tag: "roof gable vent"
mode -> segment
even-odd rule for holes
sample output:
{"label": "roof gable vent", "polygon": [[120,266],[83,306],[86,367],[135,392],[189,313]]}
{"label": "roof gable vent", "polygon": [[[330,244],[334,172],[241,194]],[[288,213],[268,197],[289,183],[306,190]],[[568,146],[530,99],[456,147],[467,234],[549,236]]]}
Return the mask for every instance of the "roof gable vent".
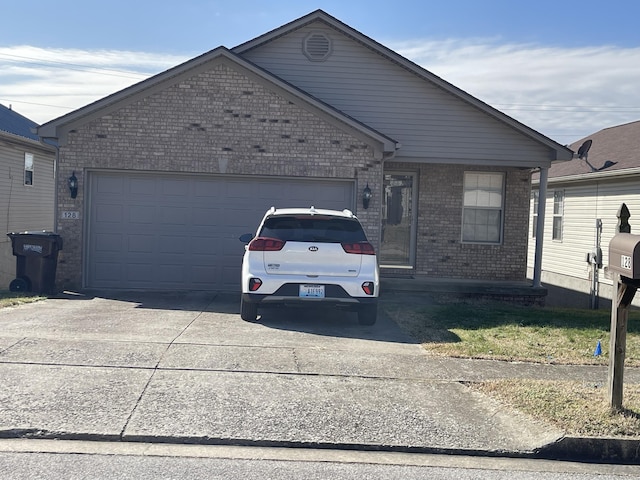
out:
{"label": "roof gable vent", "polygon": [[323,33],[317,32],[313,32],[306,37],[303,42],[303,51],[309,60],[314,61],[324,61],[332,54],[332,46],[330,38]]}

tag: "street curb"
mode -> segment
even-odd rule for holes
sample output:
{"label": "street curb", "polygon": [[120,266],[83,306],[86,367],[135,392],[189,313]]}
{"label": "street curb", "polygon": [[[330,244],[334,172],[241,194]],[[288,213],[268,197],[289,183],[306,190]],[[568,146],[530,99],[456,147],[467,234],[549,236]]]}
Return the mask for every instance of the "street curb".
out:
{"label": "street curb", "polygon": [[579,437],[565,436],[554,443],[544,446],[536,451],[537,458],[555,460],[582,462],[640,465],[640,439],[626,438],[586,437]]}
{"label": "street curb", "polygon": [[33,429],[0,430],[0,439],[67,440],[94,442],[169,444],[180,445],[195,445],[282,448],[378,452],[417,454],[471,456],[480,457],[552,460],[590,463],[640,465],[640,439],[599,438],[593,437],[564,437],[557,441],[532,451],[516,451],[451,448],[441,447],[337,443],[264,440],[256,440],[236,438],[163,436],[145,435],[119,435],[61,432],[55,432]]}

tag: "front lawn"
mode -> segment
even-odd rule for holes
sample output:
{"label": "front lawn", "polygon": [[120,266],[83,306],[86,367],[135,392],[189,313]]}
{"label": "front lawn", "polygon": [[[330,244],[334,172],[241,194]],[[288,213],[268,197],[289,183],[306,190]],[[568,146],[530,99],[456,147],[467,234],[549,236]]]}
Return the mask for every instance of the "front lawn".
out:
{"label": "front lawn", "polygon": [[[573,309],[522,307],[502,303],[476,302],[439,303],[435,301],[428,305],[413,305],[389,302],[382,305],[386,312],[404,330],[420,342],[430,355],[556,364],[609,365],[610,311]],[[608,406],[607,384],[571,380],[555,381],[524,379],[509,379],[468,383],[469,387],[492,397],[510,407],[526,413],[542,421],[555,425],[569,435],[615,437],[640,437],[640,384],[624,384],[623,412],[612,412]],[[640,367],[640,311],[630,311],[629,317],[625,366]],[[602,354],[593,356],[599,340]]]}
{"label": "front lawn", "polygon": [[48,297],[37,294],[29,293],[17,293],[8,291],[0,290],[0,308],[19,305],[39,301],[44,299]]}

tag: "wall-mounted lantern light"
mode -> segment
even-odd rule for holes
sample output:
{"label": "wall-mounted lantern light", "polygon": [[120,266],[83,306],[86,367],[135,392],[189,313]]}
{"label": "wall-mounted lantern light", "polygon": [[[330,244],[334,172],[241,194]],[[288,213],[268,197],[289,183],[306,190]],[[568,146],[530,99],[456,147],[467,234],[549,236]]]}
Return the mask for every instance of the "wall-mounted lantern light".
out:
{"label": "wall-mounted lantern light", "polygon": [[77,195],[78,189],[78,180],[76,176],[75,175],[75,171],[73,171],[72,175],[68,180],[68,186],[70,191],[70,195],[72,199],[75,199]]}
{"label": "wall-mounted lantern light", "polygon": [[372,192],[367,183],[367,184],[363,191],[362,198],[363,207],[364,209],[368,209],[370,201],[372,197]]}

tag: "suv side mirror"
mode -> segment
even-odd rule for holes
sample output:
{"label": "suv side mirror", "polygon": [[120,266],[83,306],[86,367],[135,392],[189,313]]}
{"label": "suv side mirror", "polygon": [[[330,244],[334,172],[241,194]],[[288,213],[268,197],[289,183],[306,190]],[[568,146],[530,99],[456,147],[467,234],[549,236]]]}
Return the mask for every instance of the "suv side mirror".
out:
{"label": "suv side mirror", "polygon": [[240,241],[246,244],[247,244],[253,239],[254,235],[250,233],[248,233],[241,235],[239,238]]}

